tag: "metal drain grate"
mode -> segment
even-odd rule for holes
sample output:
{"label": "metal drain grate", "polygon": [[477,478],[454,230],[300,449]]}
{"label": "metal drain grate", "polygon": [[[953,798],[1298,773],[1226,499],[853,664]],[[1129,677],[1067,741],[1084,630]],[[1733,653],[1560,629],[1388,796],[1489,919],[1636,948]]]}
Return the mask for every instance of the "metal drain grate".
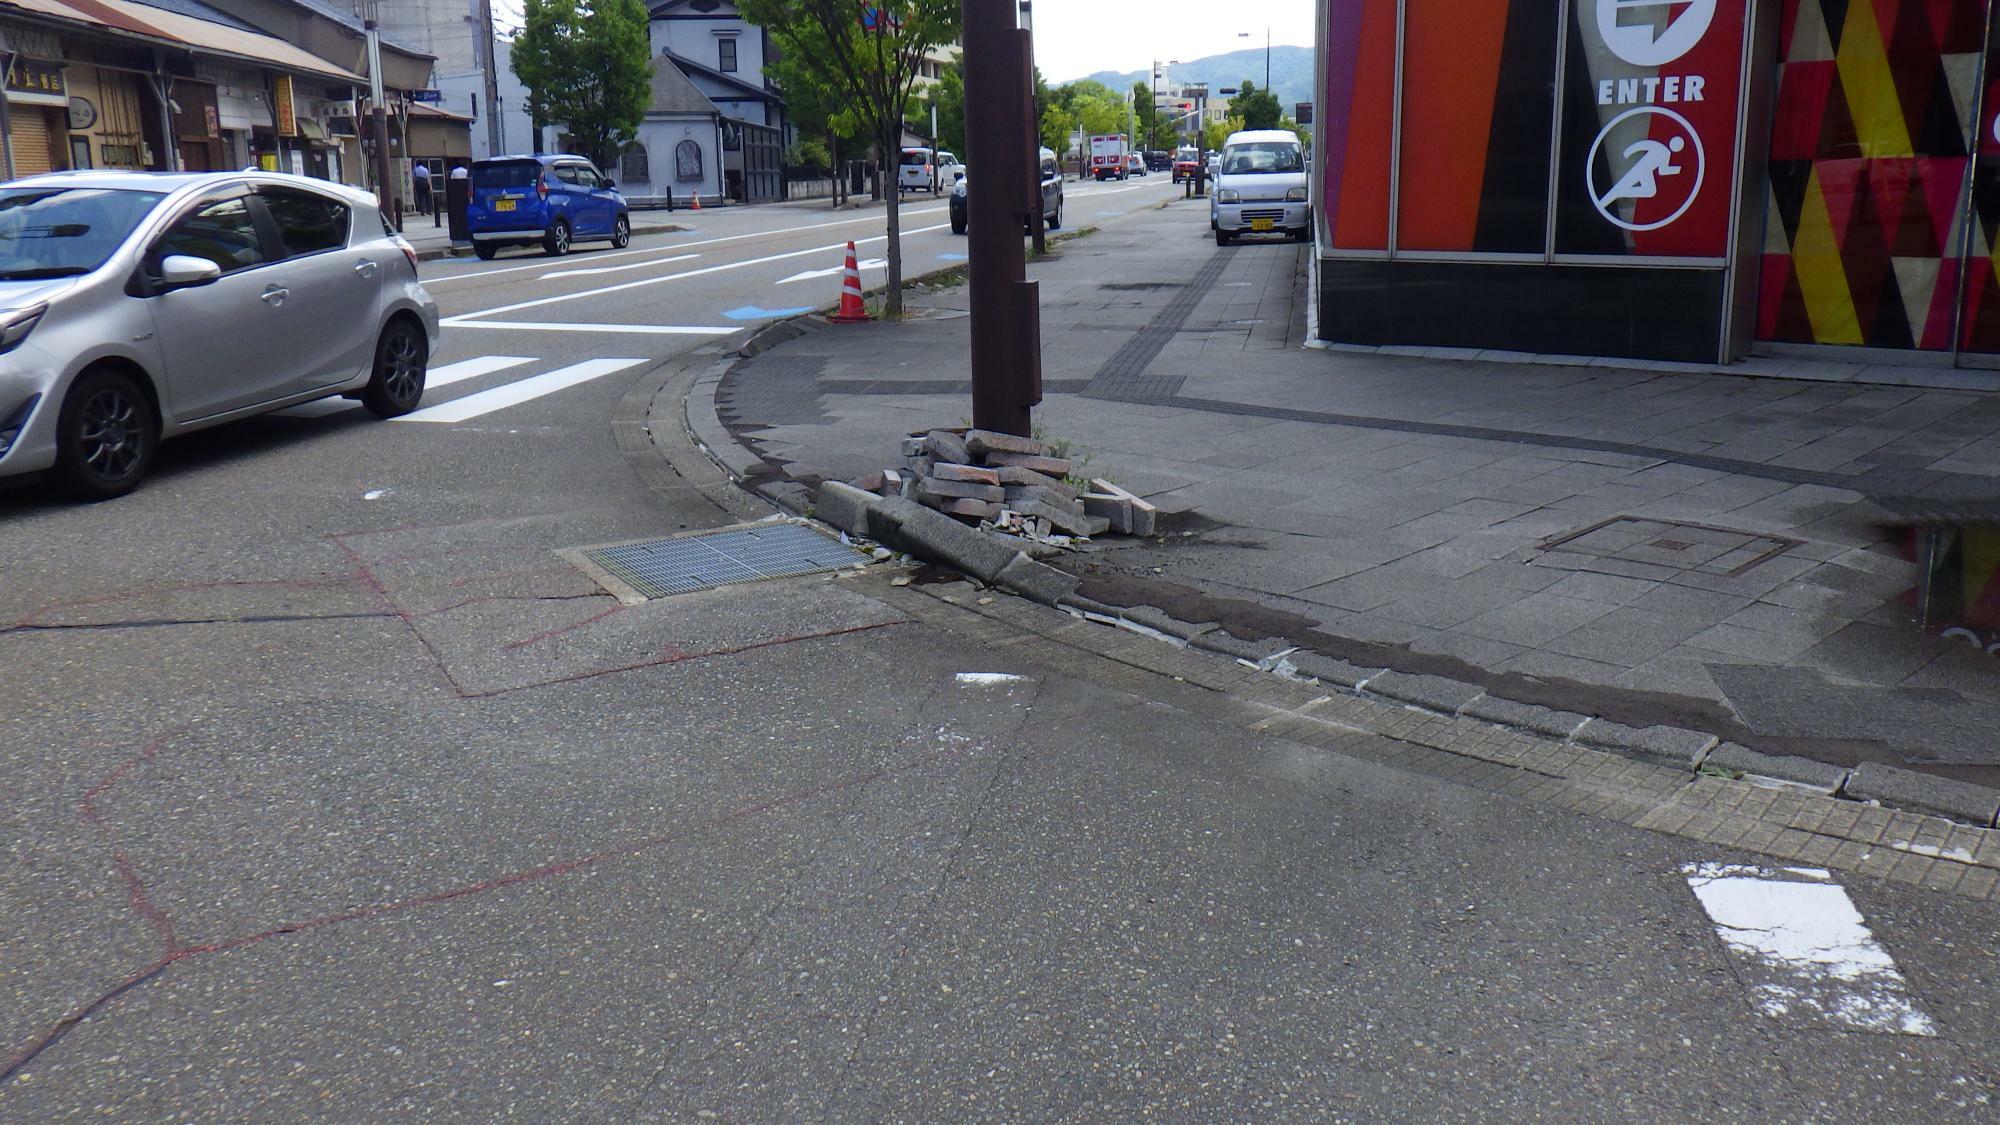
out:
{"label": "metal drain grate", "polygon": [[838,570],[867,560],[868,556],[803,524],[770,522],[670,538],[584,549],[569,555],[623,600],[647,600],[734,584]]}

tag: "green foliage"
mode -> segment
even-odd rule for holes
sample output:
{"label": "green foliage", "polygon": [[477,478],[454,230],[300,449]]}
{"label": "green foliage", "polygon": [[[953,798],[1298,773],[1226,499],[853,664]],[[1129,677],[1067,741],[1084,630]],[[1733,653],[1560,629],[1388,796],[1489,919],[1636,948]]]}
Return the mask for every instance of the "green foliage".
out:
{"label": "green foliage", "polygon": [[963,75],[959,65],[955,63],[945,68],[938,83],[929,90],[925,98],[927,119],[930,110],[935,110],[938,136],[934,139],[937,147],[951,152],[966,162],[970,163],[968,139],[965,130],[965,103]]}
{"label": "green foliage", "polygon": [[534,119],[561,125],[587,155],[606,168],[634,135],[652,97],[647,7],[641,0],[527,0],[524,27],[511,49],[512,66],[528,91],[528,111]]}
{"label": "green foliage", "polygon": [[1283,110],[1274,94],[1257,88],[1252,82],[1245,80],[1240,85],[1240,91],[1231,102],[1231,115],[1243,118],[1245,129],[1262,130],[1279,128]]}
{"label": "green foliage", "polygon": [[1052,104],[1043,111],[1040,121],[1040,132],[1041,144],[1059,155],[1065,154],[1075,138],[1076,123],[1064,107]]}
{"label": "green foliage", "polygon": [[831,158],[826,145],[822,139],[802,135],[800,139],[785,152],[784,163],[789,167],[814,170],[828,170],[831,166]]}
{"label": "green foliage", "polygon": [[1242,117],[1232,113],[1225,121],[1208,123],[1204,129],[1204,147],[1210,151],[1220,150],[1230,134],[1243,130],[1247,127]]}

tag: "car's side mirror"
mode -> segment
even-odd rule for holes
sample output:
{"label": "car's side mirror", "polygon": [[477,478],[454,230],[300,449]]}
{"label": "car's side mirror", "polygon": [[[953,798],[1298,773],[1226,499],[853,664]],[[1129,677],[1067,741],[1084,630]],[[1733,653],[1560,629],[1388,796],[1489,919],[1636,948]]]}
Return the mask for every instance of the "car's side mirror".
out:
{"label": "car's side mirror", "polygon": [[221,266],[211,260],[188,255],[169,255],[161,261],[157,287],[161,290],[168,290],[198,287],[213,283],[222,276]]}
{"label": "car's side mirror", "polygon": [[607,178],[602,183],[603,190],[615,190],[617,186],[615,180]]}
{"label": "car's side mirror", "polygon": [[963,181],[965,178],[965,172],[961,170],[962,171],[955,171],[954,176],[954,182]]}

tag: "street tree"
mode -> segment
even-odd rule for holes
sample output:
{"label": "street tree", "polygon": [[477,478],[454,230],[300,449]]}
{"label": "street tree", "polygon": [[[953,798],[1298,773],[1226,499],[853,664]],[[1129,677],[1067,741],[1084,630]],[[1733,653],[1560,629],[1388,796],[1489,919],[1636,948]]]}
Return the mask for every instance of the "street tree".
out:
{"label": "street tree", "polygon": [[796,56],[783,55],[766,60],[764,76],[784,92],[788,112],[797,133],[819,137],[825,149],[833,183],[831,205],[837,209],[846,200],[846,183],[841,174],[842,163],[851,155],[866,152],[870,143],[870,133],[860,115],[849,106],[838,90],[824,84],[818,75]]}
{"label": "street tree", "polygon": [[652,97],[647,7],[641,0],[526,0],[523,29],[511,48],[511,63],[527,91],[527,111],[535,121],[557,124],[568,132],[577,148],[604,167],[610,167],[637,130]]}
{"label": "street tree", "polygon": [[926,94],[926,105],[935,115],[938,135],[934,139],[938,148],[950,151],[962,159],[966,159],[969,151],[965,129],[965,97],[963,73],[957,63],[945,67],[939,80]]}
{"label": "street tree", "polygon": [[1243,118],[1245,129],[1258,130],[1278,129],[1283,115],[1283,109],[1276,96],[1269,91],[1259,89],[1251,82],[1246,80],[1241,83],[1239,92],[1231,102],[1231,114]]}
{"label": "street tree", "polygon": [[[824,91],[834,95],[859,118],[885,167],[898,151],[915,84],[928,54],[960,34],[960,0],[883,0],[861,5],[849,0],[738,0],[737,7],[745,18],[766,30],[783,54],[796,59]],[[903,310],[899,190],[886,183],[888,263],[885,315],[900,316]]]}

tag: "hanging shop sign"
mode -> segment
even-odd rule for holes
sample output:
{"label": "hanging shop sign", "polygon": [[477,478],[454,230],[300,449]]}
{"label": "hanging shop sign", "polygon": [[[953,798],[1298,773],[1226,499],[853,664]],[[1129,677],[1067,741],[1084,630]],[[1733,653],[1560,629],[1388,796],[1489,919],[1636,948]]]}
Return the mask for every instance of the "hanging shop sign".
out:
{"label": "hanging shop sign", "polygon": [[1721,259],[1726,255],[1737,172],[1736,157],[1748,0],[1577,0],[1573,5],[1572,50],[1566,63],[1555,246],[1557,254]]}
{"label": "hanging shop sign", "polygon": [[276,110],[275,120],[276,130],[280,136],[298,136],[297,112],[292,79],[291,75],[277,75],[274,84],[274,98]]}
{"label": "hanging shop sign", "polygon": [[35,104],[66,108],[69,103],[61,62],[16,56],[7,73],[6,94],[9,101],[21,104]]}

